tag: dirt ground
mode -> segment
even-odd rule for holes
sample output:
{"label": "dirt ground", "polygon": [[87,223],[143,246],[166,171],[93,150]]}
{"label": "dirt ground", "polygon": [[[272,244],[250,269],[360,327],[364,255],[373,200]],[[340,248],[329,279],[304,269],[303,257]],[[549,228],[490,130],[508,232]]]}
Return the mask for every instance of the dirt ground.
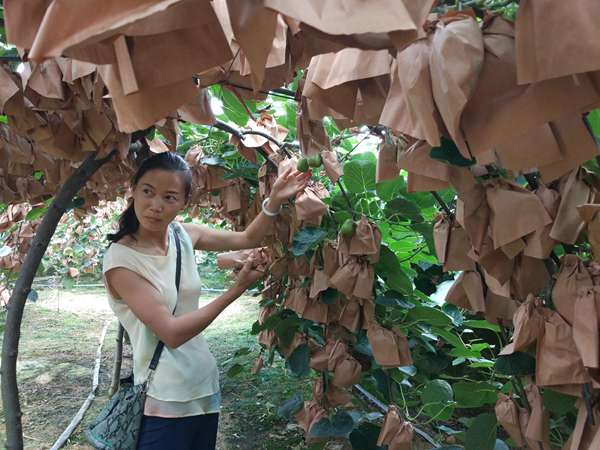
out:
{"label": "dirt ground", "polygon": [[[116,322],[101,289],[82,291],[42,291],[37,303],[27,305],[23,322],[18,364],[19,385],[23,412],[24,437],[26,449],[47,450],[66,427],[90,392],[93,368],[101,331],[108,322],[108,331],[103,345],[99,388],[96,399],[80,425],[64,448],[71,450],[91,449],[81,431],[88,421],[95,416],[106,399],[110,381],[117,329]],[[285,369],[277,357],[272,367],[263,369],[259,375],[251,375],[249,370],[260,350],[255,337],[248,333],[258,314],[258,299],[246,296],[233,304],[204,332],[208,342],[220,365],[223,402],[219,429],[218,450],[298,450],[323,448],[321,446],[307,447],[298,426],[278,416],[277,408],[299,390],[306,398],[310,397],[310,385],[306,381],[294,378]],[[122,372],[127,373],[131,365],[130,351],[126,347]],[[227,371],[235,364],[243,365],[243,371],[234,377],[227,376]],[[339,450],[350,448],[340,443],[332,442],[325,448]],[[248,354],[234,357],[234,353],[241,348],[249,349]],[[4,440],[4,424],[0,430],[0,440]],[[213,296],[207,296],[200,301],[209,301]],[[418,445],[419,450],[431,447]]]}

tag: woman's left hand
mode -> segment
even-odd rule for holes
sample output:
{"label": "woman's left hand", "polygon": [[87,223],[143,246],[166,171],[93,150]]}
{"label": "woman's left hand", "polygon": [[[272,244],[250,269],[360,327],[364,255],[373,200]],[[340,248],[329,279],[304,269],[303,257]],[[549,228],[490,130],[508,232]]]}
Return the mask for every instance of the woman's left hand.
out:
{"label": "woman's left hand", "polygon": [[271,203],[278,205],[280,205],[303,190],[306,187],[311,176],[310,172],[304,173],[290,167],[280,174],[274,183],[270,195]]}

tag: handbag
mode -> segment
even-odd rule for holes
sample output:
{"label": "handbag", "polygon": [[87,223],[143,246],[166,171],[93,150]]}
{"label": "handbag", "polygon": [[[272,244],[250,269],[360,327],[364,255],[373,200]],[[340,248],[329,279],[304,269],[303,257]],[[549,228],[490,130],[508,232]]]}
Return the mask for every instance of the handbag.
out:
{"label": "handbag", "polygon": [[[135,450],[138,442],[148,387],[158,364],[164,346],[163,342],[159,340],[149,366],[149,374],[144,383],[134,385],[133,374],[120,380],[120,388],[107,402],[99,414],[88,426],[85,430],[86,439],[98,450]],[[181,246],[178,232],[173,226],[177,251],[176,280],[177,295],[179,293],[179,286],[181,274]],[[173,313],[173,315],[177,306],[177,301]]]}

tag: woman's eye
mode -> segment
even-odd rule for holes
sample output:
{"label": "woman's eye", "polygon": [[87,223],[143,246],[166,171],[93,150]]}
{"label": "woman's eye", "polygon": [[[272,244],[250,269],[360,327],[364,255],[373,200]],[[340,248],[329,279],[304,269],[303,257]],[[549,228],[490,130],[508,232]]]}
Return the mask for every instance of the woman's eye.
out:
{"label": "woman's eye", "polygon": [[167,200],[171,202],[174,201],[175,201],[178,199],[174,196],[167,196]]}

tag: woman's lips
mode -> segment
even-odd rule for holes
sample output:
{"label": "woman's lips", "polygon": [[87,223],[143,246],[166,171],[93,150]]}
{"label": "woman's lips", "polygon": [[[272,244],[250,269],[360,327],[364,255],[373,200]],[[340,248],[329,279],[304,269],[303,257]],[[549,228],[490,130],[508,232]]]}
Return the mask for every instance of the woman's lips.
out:
{"label": "woman's lips", "polygon": [[148,220],[152,222],[159,222],[162,220],[160,219],[149,217],[147,217],[147,221]]}

